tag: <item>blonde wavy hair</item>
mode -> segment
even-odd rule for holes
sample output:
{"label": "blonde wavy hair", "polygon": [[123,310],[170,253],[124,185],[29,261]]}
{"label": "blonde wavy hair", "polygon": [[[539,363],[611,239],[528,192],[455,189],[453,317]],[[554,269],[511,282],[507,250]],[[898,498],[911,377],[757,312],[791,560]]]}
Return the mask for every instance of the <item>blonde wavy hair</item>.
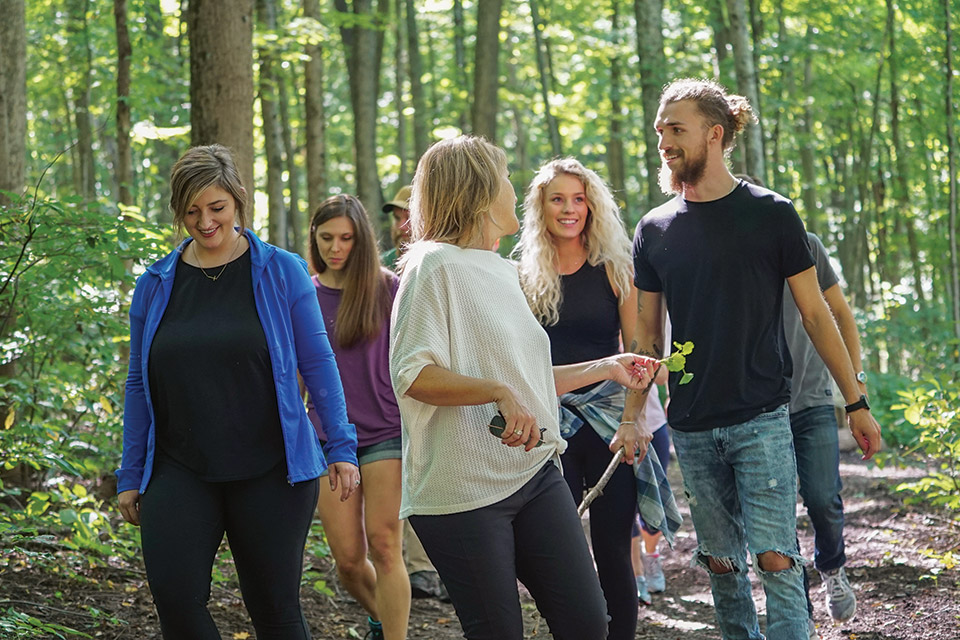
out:
{"label": "blonde wavy hair", "polygon": [[410,201],[410,226],[413,241],[428,240],[453,244],[463,247],[474,245],[482,239],[483,223],[500,191],[502,175],[507,171],[507,159],[504,151],[481,137],[459,136],[435,143],[421,157],[414,176]]}
{"label": "blonde wavy hair", "polygon": [[542,166],[529,185],[524,201],[520,239],[511,256],[517,259],[522,289],[535,316],[544,326],[558,323],[562,294],[560,274],[557,267],[557,252],[544,220],[543,205],[543,189],[558,176],[565,174],[577,178],[584,186],[588,207],[588,217],[581,235],[582,242],[587,251],[587,261],[592,267],[603,263],[616,288],[621,305],[629,294],[633,276],[631,242],[625,228],[617,205],[610,190],[599,176],[572,157],[553,160]]}

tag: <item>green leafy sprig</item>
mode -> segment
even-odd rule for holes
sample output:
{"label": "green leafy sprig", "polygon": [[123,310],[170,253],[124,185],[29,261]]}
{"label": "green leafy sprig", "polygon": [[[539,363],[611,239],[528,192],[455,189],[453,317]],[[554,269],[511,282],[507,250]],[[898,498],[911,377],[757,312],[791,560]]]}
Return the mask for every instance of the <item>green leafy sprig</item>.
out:
{"label": "green leafy sprig", "polygon": [[694,373],[685,371],[686,358],[694,349],[694,344],[689,341],[683,343],[673,342],[675,349],[670,355],[657,361],[666,367],[670,372],[683,372],[678,385],[684,385],[690,382],[694,378]]}

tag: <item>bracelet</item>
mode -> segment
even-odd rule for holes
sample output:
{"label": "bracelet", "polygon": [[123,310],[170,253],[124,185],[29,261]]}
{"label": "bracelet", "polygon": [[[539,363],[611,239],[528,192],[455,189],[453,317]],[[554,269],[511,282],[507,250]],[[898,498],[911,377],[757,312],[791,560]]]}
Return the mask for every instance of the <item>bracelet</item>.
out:
{"label": "bracelet", "polygon": [[633,424],[633,425],[637,424],[636,421],[621,421],[618,425]]}

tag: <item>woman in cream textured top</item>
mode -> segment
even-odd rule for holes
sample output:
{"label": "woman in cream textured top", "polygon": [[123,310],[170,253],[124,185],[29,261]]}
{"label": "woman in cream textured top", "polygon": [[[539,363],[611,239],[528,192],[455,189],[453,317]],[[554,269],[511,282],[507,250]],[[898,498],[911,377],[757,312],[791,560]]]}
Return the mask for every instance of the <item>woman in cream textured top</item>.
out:
{"label": "woman in cream textured top", "polygon": [[[422,156],[414,179],[411,207],[413,241],[403,259],[401,281],[391,320],[390,370],[402,417],[403,479],[401,517],[408,517],[448,590],[467,639],[521,640],[523,630],[517,578],[529,589],[556,640],[602,640],[607,634],[606,606],[571,496],[557,465],[565,444],[559,433],[557,395],[608,378],[635,389],[644,387],[653,373],[653,361],[631,353],[589,362],[552,367],[548,337],[528,308],[515,267],[492,250],[502,236],[517,233],[516,200],[503,150],[480,138],[463,136],[435,144]],[[493,437],[487,427],[499,411],[506,424],[502,438]]]}

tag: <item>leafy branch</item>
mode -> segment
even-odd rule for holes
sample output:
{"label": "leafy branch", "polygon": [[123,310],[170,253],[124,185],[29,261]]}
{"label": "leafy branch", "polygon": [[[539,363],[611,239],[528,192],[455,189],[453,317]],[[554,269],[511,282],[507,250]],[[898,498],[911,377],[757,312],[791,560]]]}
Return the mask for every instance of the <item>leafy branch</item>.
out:
{"label": "leafy branch", "polygon": [[689,341],[683,343],[673,342],[675,349],[669,356],[656,361],[664,366],[671,372],[683,372],[678,385],[684,385],[690,382],[693,378],[694,374],[685,370],[686,362],[686,356],[690,354],[694,349],[694,344]]}

